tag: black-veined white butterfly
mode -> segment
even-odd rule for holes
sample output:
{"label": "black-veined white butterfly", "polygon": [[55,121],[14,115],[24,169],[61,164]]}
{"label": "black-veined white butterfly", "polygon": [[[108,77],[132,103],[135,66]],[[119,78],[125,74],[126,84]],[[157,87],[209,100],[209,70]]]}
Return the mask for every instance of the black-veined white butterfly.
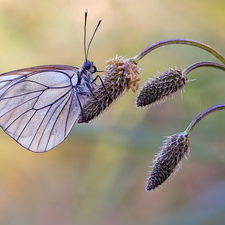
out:
{"label": "black-veined white butterfly", "polygon": [[72,66],[60,65],[48,65],[40,66],[7,72],[0,75],[0,125],[4,131],[21,145],[29,150],[36,152],[44,152],[49,150],[61,143],[67,136],[72,128],[78,117],[82,111],[82,107],[93,92],[97,76],[93,80],[93,75],[97,70],[93,63],[87,60],[89,48],[95,34],[101,22],[100,19],[86,50],[86,33],[87,9],[85,13],[84,36],[85,62],[80,69]]}

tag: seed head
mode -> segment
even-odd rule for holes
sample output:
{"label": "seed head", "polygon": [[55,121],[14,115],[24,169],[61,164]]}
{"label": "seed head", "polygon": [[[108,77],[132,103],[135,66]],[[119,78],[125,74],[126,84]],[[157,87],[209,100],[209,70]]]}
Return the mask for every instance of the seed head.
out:
{"label": "seed head", "polygon": [[130,89],[134,92],[138,89],[139,85],[140,78],[138,77],[140,70],[135,62],[129,59],[126,59],[120,56],[116,56],[115,58],[111,58],[105,63],[107,64],[105,74],[103,81],[104,87],[101,83],[93,92],[95,96],[91,96],[84,106],[78,120],[78,123],[87,123],[96,117],[100,114],[111,105],[111,103],[115,100],[126,91]]}
{"label": "seed head", "polygon": [[186,158],[188,153],[189,155],[190,148],[190,144],[188,134],[184,132],[185,133],[178,133],[168,137],[168,140],[166,140],[162,149],[153,162],[154,163],[152,169],[149,174],[148,180],[146,183],[146,191],[148,191],[152,190],[156,188],[169,178],[172,173],[176,172],[181,168],[182,164],[182,160],[185,155]]}
{"label": "seed head", "polygon": [[178,91],[182,91],[183,88],[188,82],[187,76],[182,74],[182,72],[177,68],[174,69],[170,68],[164,72],[159,74],[159,76],[155,76],[155,78],[154,79],[150,78],[146,81],[142,89],[141,90],[136,102],[136,106],[140,107],[153,104],[156,103],[160,103],[165,101],[168,96],[175,95]]}

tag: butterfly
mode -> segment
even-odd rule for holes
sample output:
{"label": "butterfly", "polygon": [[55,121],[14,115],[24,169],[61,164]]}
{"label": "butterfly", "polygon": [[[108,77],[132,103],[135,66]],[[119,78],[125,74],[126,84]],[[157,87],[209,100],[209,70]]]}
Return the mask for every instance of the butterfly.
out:
{"label": "butterfly", "polygon": [[93,77],[94,73],[98,72],[93,62],[87,60],[90,45],[97,30],[101,22],[100,18],[88,46],[86,51],[86,33],[87,9],[85,12],[84,35],[84,39],[85,61],[80,68],[64,65],[46,65],[17,70],[0,74],[0,125],[5,132],[17,142],[28,150],[35,152],[45,152],[53,148],[62,142],[68,135],[77,119],[82,112],[82,107],[90,96],[92,95],[96,85],[95,81],[99,76]]}

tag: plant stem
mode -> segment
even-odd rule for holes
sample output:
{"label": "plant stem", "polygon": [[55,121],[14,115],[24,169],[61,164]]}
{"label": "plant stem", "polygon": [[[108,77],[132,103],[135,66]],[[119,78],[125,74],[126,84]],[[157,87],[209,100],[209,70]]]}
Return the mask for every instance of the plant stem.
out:
{"label": "plant stem", "polygon": [[202,61],[200,62],[194,63],[189,66],[182,71],[183,76],[184,75],[187,75],[189,73],[193,70],[200,67],[212,67],[223,70],[225,71],[225,65],[223,65],[219,63],[208,61]]}
{"label": "plant stem", "polygon": [[225,104],[218,104],[220,105],[216,105],[209,108],[200,113],[188,126],[184,132],[188,134],[188,135],[190,134],[192,130],[199,121],[209,114],[215,111],[216,111],[220,110],[225,109]]}
{"label": "plant stem", "polygon": [[134,57],[130,59],[133,61],[137,64],[143,57],[155,49],[166,45],[177,44],[182,44],[194,46],[202,49],[207,51],[213,55],[224,64],[225,64],[225,58],[218,52],[214,49],[207,45],[200,42],[194,40],[188,39],[174,38],[176,39],[168,39],[160,41],[157,42],[149,46],[142,51]]}

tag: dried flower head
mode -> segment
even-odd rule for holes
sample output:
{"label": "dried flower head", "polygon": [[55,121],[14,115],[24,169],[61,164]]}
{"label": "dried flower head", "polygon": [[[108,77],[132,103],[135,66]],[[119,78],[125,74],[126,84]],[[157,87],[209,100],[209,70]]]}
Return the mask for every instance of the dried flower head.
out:
{"label": "dried flower head", "polygon": [[188,83],[188,79],[186,75],[183,75],[181,71],[177,68],[173,69],[171,68],[157,76],[155,76],[155,79],[149,78],[145,83],[142,89],[141,90],[136,102],[136,106],[140,107],[153,104],[154,103],[160,103],[165,101],[168,96],[175,95],[178,91],[182,91],[183,87]]}
{"label": "dried flower head", "polygon": [[182,160],[184,156],[186,157],[190,150],[190,144],[188,134],[185,132],[181,133],[178,133],[171,136],[166,140],[162,149],[153,162],[154,163],[146,184],[146,191],[149,191],[156,188],[169,178],[172,173],[176,172],[181,168],[182,164]]}
{"label": "dried flower head", "polygon": [[111,103],[115,100],[121,95],[122,95],[124,91],[128,91],[130,88],[134,93],[138,89],[139,85],[140,78],[138,77],[140,70],[135,62],[131,59],[126,59],[120,56],[116,56],[115,58],[111,58],[105,63],[107,64],[105,74],[103,81],[104,86],[101,84],[93,91],[94,95],[90,97],[89,101],[85,104],[79,117],[78,123],[87,123],[91,120],[95,118],[111,105]]}

